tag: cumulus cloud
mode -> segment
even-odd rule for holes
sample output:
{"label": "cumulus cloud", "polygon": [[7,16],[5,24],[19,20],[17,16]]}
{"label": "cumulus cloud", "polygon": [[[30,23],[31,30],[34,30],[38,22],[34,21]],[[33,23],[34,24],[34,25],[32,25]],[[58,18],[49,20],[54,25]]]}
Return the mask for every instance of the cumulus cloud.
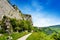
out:
{"label": "cumulus cloud", "polygon": [[[38,3],[33,1],[31,5],[32,5],[32,7],[31,6],[24,6],[22,12],[26,13],[27,14],[31,14],[32,15],[33,25],[39,27],[45,27],[43,26],[47,27],[46,26],[56,25],[60,24],[60,20],[59,22],[60,19],[58,19],[54,16],[52,14],[51,16],[49,12],[45,12],[43,11],[44,7],[39,5],[38,4]],[[34,8],[31,8],[34,7],[36,9],[34,10],[32,9]],[[25,9],[25,10],[24,11],[24,9]]]}
{"label": "cumulus cloud", "polygon": [[53,18],[46,17],[48,18],[44,17],[41,17],[36,14],[38,16],[34,16],[33,19],[34,26],[42,27],[46,26],[45,27],[47,26],[56,25],[60,24],[59,19],[58,19],[51,17]]}

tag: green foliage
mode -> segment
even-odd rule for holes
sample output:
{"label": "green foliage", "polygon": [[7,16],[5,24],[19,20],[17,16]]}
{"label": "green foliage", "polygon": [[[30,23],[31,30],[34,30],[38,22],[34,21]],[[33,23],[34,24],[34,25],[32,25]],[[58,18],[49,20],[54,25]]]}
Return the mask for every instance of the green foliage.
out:
{"label": "green foliage", "polygon": [[21,28],[20,29],[20,30],[25,31],[26,30],[31,31],[32,30],[32,26],[30,22],[26,20],[22,20],[10,19],[11,24],[14,30],[15,30],[19,29],[17,27]]}
{"label": "green foliage", "polygon": [[14,28],[17,30],[20,30],[20,28],[18,27]]}
{"label": "green foliage", "polygon": [[4,16],[2,20],[2,22],[0,22],[1,27],[2,25],[3,31],[6,27],[5,22],[8,18],[10,21],[10,23],[13,29],[13,31],[17,31],[15,30],[21,31],[25,31],[26,30],[31,31],[33,28],[30,21],[26,20],[18,20],[14,18],[9,18],[5,16]]}
{"label": "green foliage", "polygon": [[[12,26],[14,31],[18,29],[19,31],[20,27],[20,21],[15,19],[10,19],[10,22]],[[19,26],[19,30],[18,28]]]}
{"label": "green foliage", "polygon": [[18,7],[14,4],[15,5],[11,5],[13,6],[15,10],[18,10]]}
{"label": "green foliage", "polygon": [[56,34],[55,31],[53,34],[52,32],[51,38],[53,38],[55,40],[60,40],[60,34]]}
{"label": "green foliage", "polygon": [[16,19],[10,19],[11,25],[15,28],[17,26],[16,23]]}
{"label": "green foliage", "polygon": [[29,35],[31,36],[26,39],[28,40],[45,40],[46,34],[45,34],[42,32],[33,32],[32,35]]}
{"label": "green foliage", "polygon": [[0,33],[4,34],[6,32],[4,31],[6,30],[2,29],[1,28]]}
{"label": "green foliage", "polygon": [[59,33],[54,30],[50,29],[49,27],[47,28],[41,28],[39,29],[38,27],[34,27],[34,33],[33,31],[32,35],[31,35],[26,39],[29,40],[60,40],[60,31]]}
{"label": "green foliage", "polygon": [[21,20],[21,25],[20,26],[24,29],[22,30],[26,30],[31,31],[32,30],[32,26],[30,22],[26,20]]}
{"label": "green foliage", "polygon": [[0,24],[1,28],[0,33],[5,33],[5,29],[4,29],[6,25],[5,25],[4,21],[8,18],[4,15],[2,21],[1,19]]}
{"label": "green foliage", "polygon": [[40,32],[41,30],[37,27],[35,27],[33,28],[34,32]]}
{"label": "green foliage", "polygon": [[[19,33],[15,32],[10,35],[12,38],[12,40],[16,40],[21,37],[29,33],[27,32],[23,32]],[[0,40],[7,40],[8,35],[7,34],[3,34],[5,35],[0,36]]]}
{"label": "green foliage", "polygon": [[0,36],[0,40],[7,40],[8,35],[7,34],[3,34],[5,35]]}
{"label": "green foliage", "polygon": [[29,40],[60,40],[60,36],[54,33],[50,35],[48,35],[43,32],[33,32],[32,35],[31,35],[26,39]]}
{"label": "green foliage", "polygon": [[56,32],[60,33],[60,28],[58,27],[50,27],[51,30],[55,30]]}
{"label": "green foliage", "polygon": [[22,32],[20,33],[15,33],[11,34],[11,35],[13,39],[11,40],[16,40],[21,37],[29,33],[27,32]]}
{"label": "green foliage", "polygon": [[18,33],[20,29],[21,31],[21,28],[19,27],[15,27],[15,28]]}

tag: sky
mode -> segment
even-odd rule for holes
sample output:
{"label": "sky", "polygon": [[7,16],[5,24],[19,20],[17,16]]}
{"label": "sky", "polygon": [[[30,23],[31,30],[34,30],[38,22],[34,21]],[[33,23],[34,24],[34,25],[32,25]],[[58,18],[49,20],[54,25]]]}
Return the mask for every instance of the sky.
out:
{"label": "sky", "polygon": [[60,0],[10,0],[10,2],[13,6],[14,4],[18,7],[19,11],[20,9],[23,14],[28,14],[32,15],[32,17],[33,25],[39,27],[45,27],[55,25],[60,25]]}

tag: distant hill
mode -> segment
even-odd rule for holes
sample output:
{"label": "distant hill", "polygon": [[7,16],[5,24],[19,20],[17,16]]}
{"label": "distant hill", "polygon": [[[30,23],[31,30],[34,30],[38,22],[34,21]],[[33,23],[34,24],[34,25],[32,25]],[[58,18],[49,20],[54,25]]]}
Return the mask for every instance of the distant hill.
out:
{"label": "distant hill", "polygon": [[51,26],[48,27],[59,27],[60,29],[60,25],[55,25]]}
{"label": "distant hill", "polygon": [[60,25],[52,25],[54,26],[42,27],[40,29],[47,34],[52,34],[53,32],[58,33],[60,33]]}
{"label": "distant hill", "polygon": [[50,26],[48,27],[52,30],[54,30],[60,33],[60,25],[55,25],[54,26]]}

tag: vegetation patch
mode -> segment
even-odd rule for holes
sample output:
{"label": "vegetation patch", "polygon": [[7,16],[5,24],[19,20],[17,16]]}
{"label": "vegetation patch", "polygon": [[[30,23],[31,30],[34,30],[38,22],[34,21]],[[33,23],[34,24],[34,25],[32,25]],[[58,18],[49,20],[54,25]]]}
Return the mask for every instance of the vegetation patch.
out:
{"label": "vegetation patch", "polygon": [[[27,32],[21,32],[19,33],[15,32],[10,35],[12,38],[12,40],[16,40],[21,37],[29,33]],[[7,34],[3,34],[5,35],[0,36],[0,40],[7,40],[8,35]]]}
{"label": "vegetation patch", "polygon": [[33,32],[32,35],[31,35],[26,39],[29,40],[60,40],[60,35],[59,37],[60,34],[57,35],[56,33],[51,33],[53,34],[48,35],[43,32]]}
{"label": "vegetation patch", "polygon": [[16,40],[21,37],[29,33],[27,32],[23,32],[19,33],[14,33],[11,35],[13,39],[14,40]]}

